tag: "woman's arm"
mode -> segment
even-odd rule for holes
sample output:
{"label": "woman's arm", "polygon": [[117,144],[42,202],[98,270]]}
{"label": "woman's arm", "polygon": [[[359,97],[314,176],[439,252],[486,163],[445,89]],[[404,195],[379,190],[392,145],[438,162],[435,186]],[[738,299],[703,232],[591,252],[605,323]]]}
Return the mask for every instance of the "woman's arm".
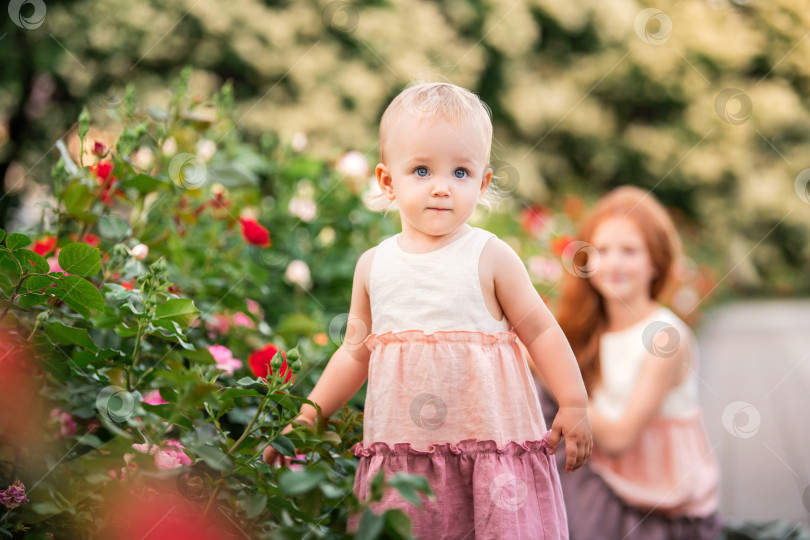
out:
{"label": "woman's arm", "polygon": [[592,423],[594,440],[599,449],[610,456],[617,457],[633,446],[637,441],[646,427],[659,411],[667,394],[682,381],[689,368],[691,355],[690,346],[692,333],[681,331],[679,345],[671,356],[648,354],[642,363],[637,380],[622,416],[615,422],[608,420],[590,405],[589,410]]}
{"label": "woman's arm", "polygon": [[493,272],[496,297],[507,318],[513,326],[517,335],[530,354],[529,358],[554,395],[560,407],[552,427],[550,444],[555,452],[561,436],[566,437],[566,448],[567,454],[566,469],[570,471],[583,465],[590,454],[592,442],[591,428],[587,412],[587,396],[575,357],[563,332],[535,289],[521,259],[508,244],[497,238],[488,241],[482,254]]}

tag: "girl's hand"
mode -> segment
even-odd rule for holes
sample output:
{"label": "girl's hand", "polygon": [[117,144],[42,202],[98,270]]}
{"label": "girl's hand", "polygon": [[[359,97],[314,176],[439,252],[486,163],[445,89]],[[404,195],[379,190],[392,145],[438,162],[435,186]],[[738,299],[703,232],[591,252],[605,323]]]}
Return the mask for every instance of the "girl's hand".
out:
{"label": "girl's hand", "polygon": [[[289,466],[291,461],[296,458],[287,457],[283,455],[270,445],[268,445],[263,452],[263,461],[272,466],[276,464],[279,466]],[[312,423],[299,417],[293,423],[288,425],[282,430],[281,435],[285,435],[291,431],[296,427],[294,424],[301,423],[305,423],[308,425],[312,426]]]}
{"label": "girl's hand", "polygon": [[588,460],[593,446],[592,431],[587,407],[565,407],[561,406],[558,411],[553,422],[549,439],[549,444],[552,455],[556,453],[562,437],[565,438],[566,457],[565,472],[569,473],[581,467]]}

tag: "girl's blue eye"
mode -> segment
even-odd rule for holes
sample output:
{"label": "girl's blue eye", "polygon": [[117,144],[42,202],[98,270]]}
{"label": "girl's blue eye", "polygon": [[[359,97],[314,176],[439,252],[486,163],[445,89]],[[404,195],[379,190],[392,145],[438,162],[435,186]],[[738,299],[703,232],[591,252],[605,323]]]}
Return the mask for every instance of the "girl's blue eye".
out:
{"label": "girl's blue eye", "polygon": [[457,178],[463,178],[468,175],[468,171],[466,169],[462,168],[457,168],[454,172],[454,176]]}
{"label": "girl's blue eye", "polygon": [[422,177],[427,176],[428,172],[427,168],[423,166],[419,166],[415,170],[416,175]]}

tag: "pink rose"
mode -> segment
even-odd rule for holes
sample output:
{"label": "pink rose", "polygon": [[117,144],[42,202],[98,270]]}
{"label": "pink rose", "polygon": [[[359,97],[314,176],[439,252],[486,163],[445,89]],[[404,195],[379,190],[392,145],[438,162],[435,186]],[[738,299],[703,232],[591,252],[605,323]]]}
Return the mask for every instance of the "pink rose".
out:
{"label": "pink rose", "polygon": [[207,347],[208,350],[217,364],[218,368],[228,373],[228,375],[233,375],[235,370],[241,368],[243,364],[241,360],[232,357],[232,352],[227,347],[220,345],[212,345]]}
{"label": "pink rose", "polygon": [[247,327],[252,329],[255,328],[255,324],[253,320],[248,316],[242,312],[238,312],[233,315],[233,323],[234,325]]}
{"label": "pink rose", "polygon": [[143,397],[143,402],[151,405],[155,405],[166,404],[167,402],[163,400],[159,392],[160,391],[156,389],[146,393]]}
{"label": "pink rose", "polygon": [[160,450],[155,457],[155,462],[158,468],[165,469],[176,469],[185,466],[193,465],[191,459],[183,452],[184,446],[177,441],[171,440],[166,442],[167,446],[175,447],[175,449],[168,449]]}

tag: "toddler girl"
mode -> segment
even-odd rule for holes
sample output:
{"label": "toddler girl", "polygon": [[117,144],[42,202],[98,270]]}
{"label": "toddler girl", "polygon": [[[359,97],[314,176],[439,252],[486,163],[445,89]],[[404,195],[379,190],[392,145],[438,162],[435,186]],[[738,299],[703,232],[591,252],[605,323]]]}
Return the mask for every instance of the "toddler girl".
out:
{"label": "toddler girl", "polygon": [[[572,352],[559,326],[536,292],[518,254],[492,233],[466,224],[481,199],[486,195],[493,174],[489,165],[492,128],[487,107],[473,93],[448,83],[414,85],[400,93],[385,110],[380,127],[381,161],[376,168],[379,196],[389,209],[396,202],[403,230],[362,254],[356,266],[346,337],[308,398],[318,404],[327,419],[368,381],[364,413],[364,440],[352,449],[359,460],[354,489],[361,502],[368,498],[370,481],[381,469],[387,477],[399,472],[426,476],[436,500],[423,497],[420,508],[404,501],[393,488],[371,507],[377,512],[399,507],[411,518],[414,536],[427,539],[568,538],[566,516],[557,469],[551,456],[564,436],[567,442],[566,471],[580,468],[590,455],[591,433],[585,389]],[[531,358],[562,406],[547,432],[529,367],[517,339],[524,343]],[[303,405],[300,418],[312,424],[316,416],[314,407]],[[349,532],[356,531],[360,515],[349,519]],[[270,462],[276,455],[271,448],[264,457]]]}

